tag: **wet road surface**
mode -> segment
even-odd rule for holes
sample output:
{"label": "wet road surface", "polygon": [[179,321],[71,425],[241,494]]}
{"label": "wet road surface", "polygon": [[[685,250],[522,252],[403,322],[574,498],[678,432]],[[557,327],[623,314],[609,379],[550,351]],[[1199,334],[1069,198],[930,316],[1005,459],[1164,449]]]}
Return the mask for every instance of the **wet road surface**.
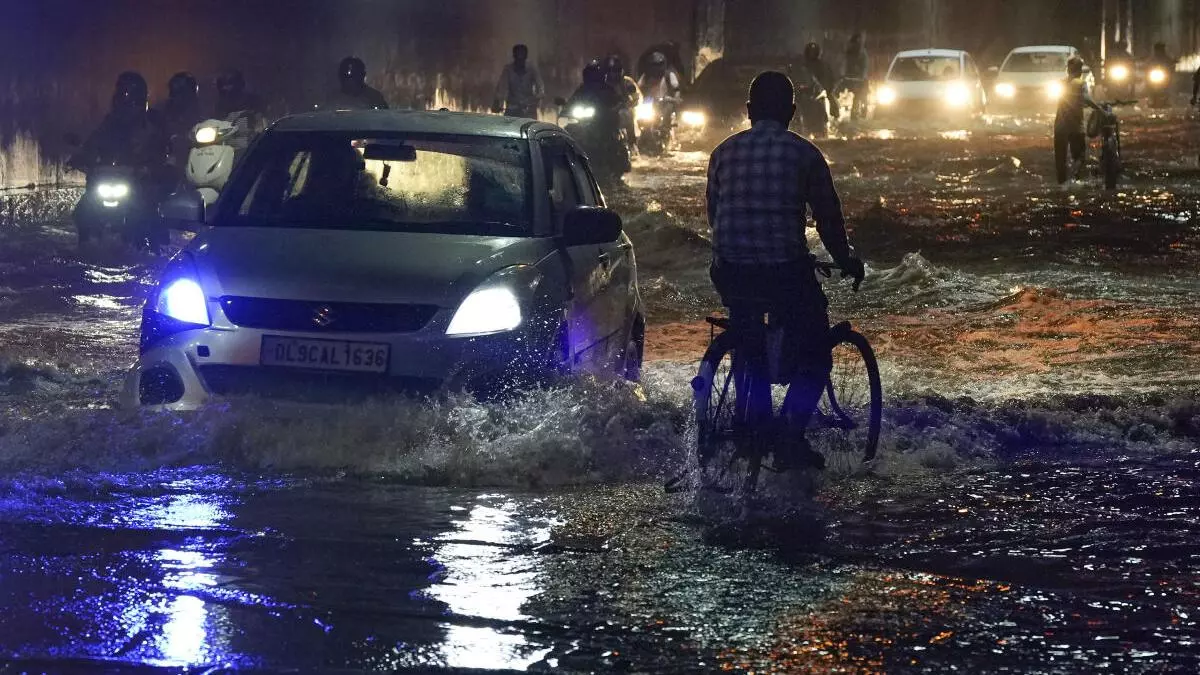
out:
{"label": "wet road surface", "polygon": [[392,401],[318,411],[259,401],[231,401],[190,416],[111,410],[119,377],[136,351],[136,320],[157,262],[112,251],[79,258],[54,196],[9,208],[0,239],[0,650],[0,670],[229,668],[363,670],[414,668],[676,672],[932,671],[1193,672],[1200,669],[1200,487],[1200,404],[1196,403],[1198,193],[1189,120],[1168,116],[1128,122],[1129,183],[1113,195],[1089,183],[1063,191],[1046,183],[1050,147],[1040,127],[1001,121],[968,132],[918,137],[874,131],[822,144],[835,167],[855,242],[872,269],[862,294],[829,283],[834,315],[852,318],[880,349],[888,397],[881,462],[869,471],[835,456],[826,475],[773,478],[763,503],[750,511],[709,493],[663,494],[660,480],[688,461],[690,377],[708,336],[700,320],[716,303],[707,285],[701,152],[640,164],[627,189],[611,196],[635,239],[651,321],[645,390],[585,380],[509,403]]}

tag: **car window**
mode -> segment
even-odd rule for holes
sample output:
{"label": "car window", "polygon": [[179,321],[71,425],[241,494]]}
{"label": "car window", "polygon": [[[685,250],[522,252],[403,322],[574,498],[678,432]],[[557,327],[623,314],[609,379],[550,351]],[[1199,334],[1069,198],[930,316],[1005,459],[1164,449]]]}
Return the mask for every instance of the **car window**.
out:
{"label": "car window", "polygon": [[966,65],[966,70],[968,78],[973,79],[978,79],[979,73],[977,66],[970,54],[965,57]]}
{"label": "car window", "polygon": [[1061,52],[1021,52],[1011,54],[1005,62],[1002,68],[1002,72],[1014,72],[1021,73],[1030,72],[1037,73],[1060,72],[1065,73],[1068,58],[1068,54]]}
{"label": "car window", "polygon": [[563,221],[566,213],[583,204],[576,181],[574,170],[571,164],[568,145],[561,141],[551,140],[543,145],[543,160],[546,173],[546,181],[552,216],[556,232],[561,232]]}
{"label": "car window", "polygon": [[898,58],[894,63],[888,76],[889,81],[940,81],[957,79],[961,77],[961,66],[959,56],[914,56]]}
{"label": "car window", "polygon": [[568,153],[572,166],[577,188],[580,195],[582,204],[589,206],[598,206],[600,202],[599,189],[590,173],[587,162],[578,152],[571,148]]}
{"label": "car window", "polygon": [[403,230],[453,233],[513,235],[530,229],[528,201],[528,150],[525,141],[476,137],[402,137],[358,138],[338,133],[282,133],[265,139],[247,159],[244,169],[226,194],[232,218],[220,221],[237,225]]}

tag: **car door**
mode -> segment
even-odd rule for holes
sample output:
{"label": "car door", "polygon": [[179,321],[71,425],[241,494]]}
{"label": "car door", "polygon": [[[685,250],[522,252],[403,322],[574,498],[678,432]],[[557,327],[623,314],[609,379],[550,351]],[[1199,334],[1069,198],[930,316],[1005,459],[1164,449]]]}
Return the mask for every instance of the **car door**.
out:
{"label": "car door", "polygon": [[[618,363],[623,356],[636,305],[636,271],[631,242],[623,231],[618,239],[596,247],[598,293],[596,318],[604,320],[602,330],[604,359],[606,364]],[[584,156],[574,146],[568,152],[582,200],[585,206],[601,207],[605,206],[599,187]]]}
{"label": "car door", "polygon": [[[576,366],[589,370],[595,369],[598,361],[602,361],[608,320],[604,318],[606,298],[605,276],[601,266],[601,248],[595,245],[570,246],[563,250],[571,294],[567,311],[567,325],[572,357]],[[565,214],[586,204],[571,159],[572,148],[565,138],[558,134],[542,138],[541,151],[555,236],[562,234]]]}

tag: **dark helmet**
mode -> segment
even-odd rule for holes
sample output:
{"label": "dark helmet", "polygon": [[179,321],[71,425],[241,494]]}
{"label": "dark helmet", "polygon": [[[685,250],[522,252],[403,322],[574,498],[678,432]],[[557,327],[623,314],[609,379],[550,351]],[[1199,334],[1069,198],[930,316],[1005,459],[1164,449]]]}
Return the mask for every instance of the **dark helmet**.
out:
{"label": "dark helmet", "polygon": [[345,58],[340,62],[338,74],[339,80],[344,84],[351,84],[357,86],[364,86],[366,77],[366,68],[364,62],[359,58],[351,56]]}
{"label": "dark helmet", "polygon": [[196,78],[190,72],[179,72],[172,76],[168,83],[168,96],[171,101],[193,101],[197,99],[199,94],[199,84]]}
{"label": "dark helmet", "polygon": [[585,66],[582,72],[582,78],[584,83],[603,83],[605,80],[604,66],[600,59],[593,59]]}
{"label": "dark helmet", "polygon": [[804,49],[804,57],[806,60],[813,61],[819,60],[821,56],[821,48],[819,44],[814,42],[809,42]]}
{"label": "dark helmet", "polygon": [[625,75],[625,70],[622,60],[619,55],[611,54],[604,61],[604,68],[606,73],[606,77],[615,83],[622,81]]}
{"label": "dark helmet", "polygon": [[1069,75],[1073,77],[1078,77],[1083,74],[1084,64],[1083,60],[1078,56],[1072,56],[1067,63],[1067,70]]}
{"label": "dark helmet", "polygon": [[666,55],[661,52],[657,51],[650,55],[649,61],[650,65],[658,67],[666,66],[667,62]]}
{"label": "dark helmet", "polygon": [[219,95],[225,96],[241,94],[245,89],[245,80],[243,75],[239,70],[233,69],[226,69],[219,74],[216,80],[216,87]]}
{"label": "dark helmet", "polygon": [[145,110],[148,104],[148,87],[146,81],[138,72],[127,71],[120,74],[117,79],[112,100],[112,105],[114,109],[120,108],[124,109]]}
{"label": "dark helmet", "polygon": [[517,44],[513,46],[512,53],[514,60],[523,60],[529,58],[529,49],[527,45],[523,44]]}

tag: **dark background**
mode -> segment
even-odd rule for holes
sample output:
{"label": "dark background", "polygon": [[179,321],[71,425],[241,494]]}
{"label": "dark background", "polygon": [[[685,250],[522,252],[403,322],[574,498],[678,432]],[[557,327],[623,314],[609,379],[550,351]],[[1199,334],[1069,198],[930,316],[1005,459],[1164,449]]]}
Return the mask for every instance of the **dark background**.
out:
{"label": "dark background", "polygon": [[476,107],[487,105],[495,78],[514,41],[528,42],[554,96],[569,93],[586,58],[616,50],[631,58],[657,40],[675,39],[693,64],[723,53],[798,52],[806,41],[820,41],[836,56],[852,31],[865,30],[875,65],[880,69],[897,49],[934,45],[970,49],[984,65],[998,62],[1012,45],[1063,41],[1094,50],[1099,40],[1103,4],[1113,27],[1118,5],[1133,6],[1134,50],[1147,54],[1153,41],[1165,40],[1176,55],[1194,52],[1199,1],[1189,0],[229,0],[0,0],[0,141],[9,142],[20,131],[34,136],[50,156],[60,153],[63,132],[86,133],[103,115],[116,73],[135,68],[146,76],[157,99],[171,73],[186,69],[198,75],[207,91],[221,66],[237,66],[247,74],[252,89],[270,100],[274,114],[306,108],[334,86],[334,69],[339,58],[353,53],[367,60],[370,80],[398,107],[441,105]]}

